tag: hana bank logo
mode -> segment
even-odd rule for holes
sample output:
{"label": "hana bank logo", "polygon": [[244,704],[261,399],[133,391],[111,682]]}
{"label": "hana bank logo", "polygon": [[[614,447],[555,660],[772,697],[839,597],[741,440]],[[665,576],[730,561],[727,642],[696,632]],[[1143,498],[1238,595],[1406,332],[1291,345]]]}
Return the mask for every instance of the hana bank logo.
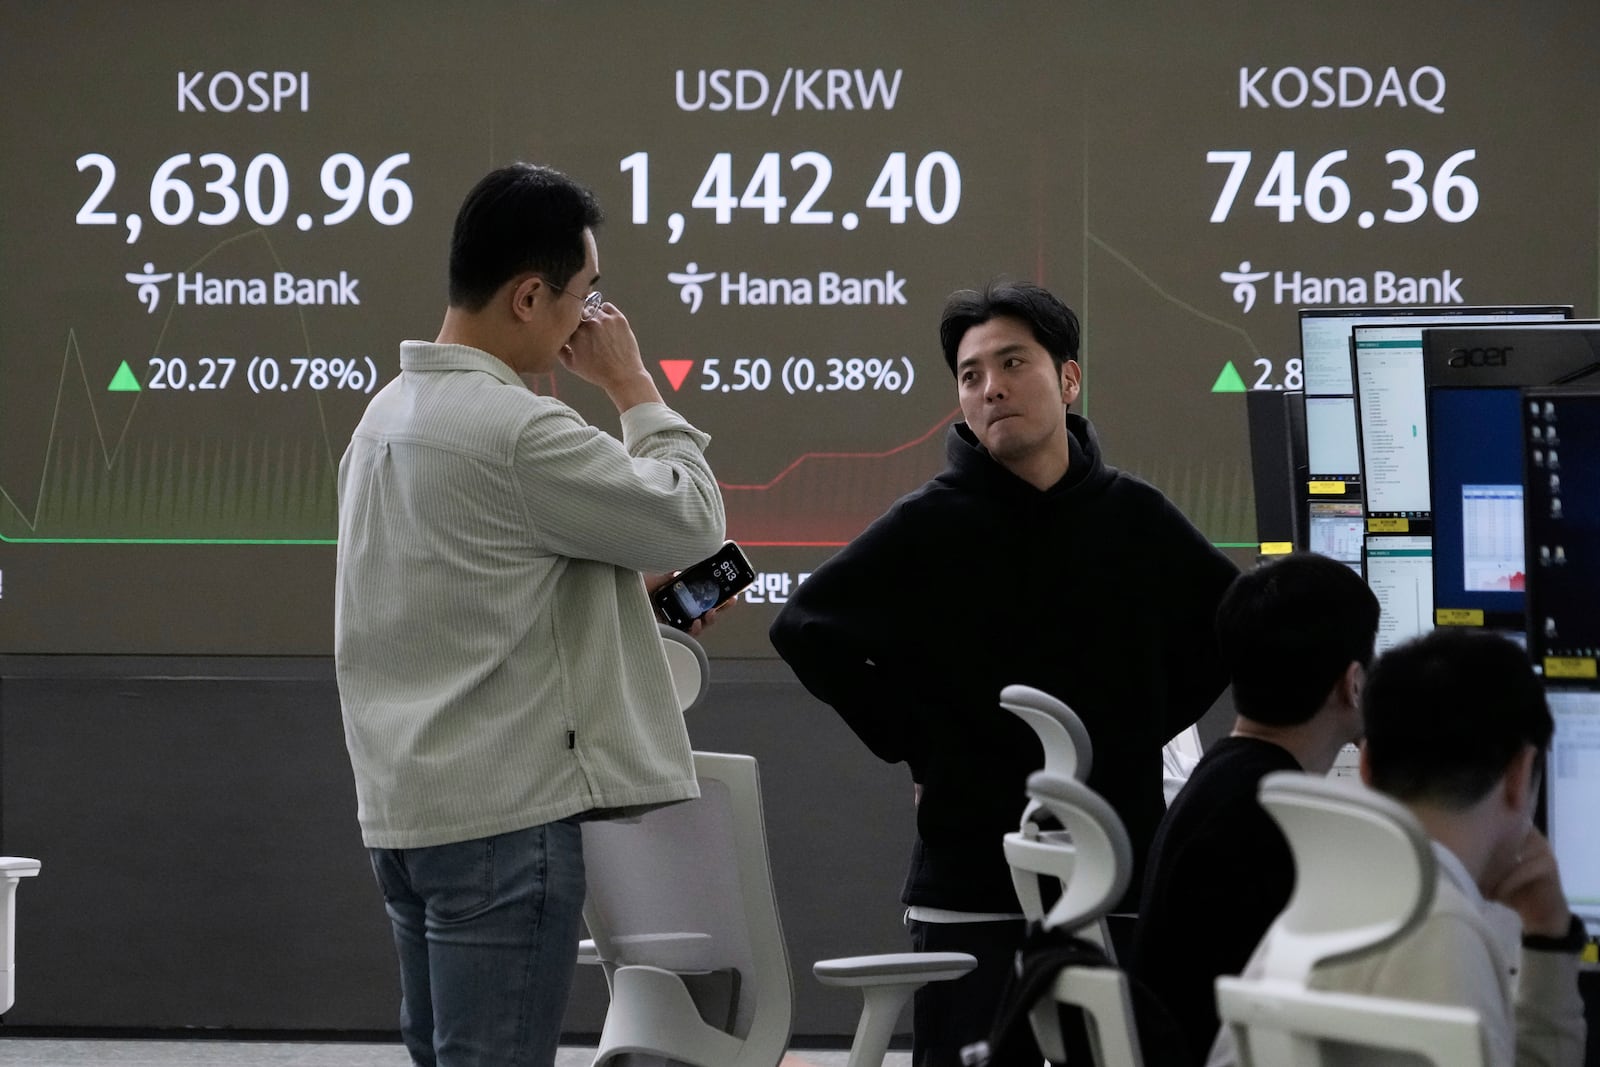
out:
{"label": "hana bank logo", "polygon": [[1244,314],[1248,314],[1253,308],[1257,296],[1256,283],[1267,278],[1271,272],[1265,271],[1252,271],[1252,263],[1248,260],[1243,260],[1235,271],[1224,271],[1219,274],[1224,283],[1233,285],[1232,299],[1234,303],[1242,305]]}
{"label": "hana bank logo", "polygon": [[701,306],[704,296],[703,284],[716,278],[716,272],[700,272],[697,262],[687,262],[684,272],[672,272],[667,275],[667,281],[680,287],[680,301],[689,306],[691,315],[697,313]]}
{"label": "hana bank logo", "polygon": [[198,272],[157,272],[152,262],[145,262],[142,271],[125,272],[124,278],[135,290],[138,301],[153,315],[157,310],[163,297],[163,283],[174,281],[172,293],[176,305],[218,306],[242,305],[253,306],[358,306],[362,303],[359,291],[360,279],[341,269],[336,276],[302,277],[286,271],[278,271],[269,275],[246,277],[211,276]]}
{"label": "hana bank logo", "polygon": [[173,276],[172,272],[156,274],[153,262],[145,262],[143,272],[127,272],[124,279],[137,287],[135,296],[147,307],[147,313],[152,314],[156,311],[160,298],[159,283],[170,280]]}

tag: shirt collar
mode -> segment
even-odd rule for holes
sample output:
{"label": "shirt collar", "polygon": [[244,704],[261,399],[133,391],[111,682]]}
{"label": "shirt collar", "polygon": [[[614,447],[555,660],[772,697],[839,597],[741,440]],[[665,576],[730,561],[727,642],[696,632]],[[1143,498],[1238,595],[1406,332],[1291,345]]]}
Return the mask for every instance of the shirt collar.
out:
{"label": "shirt collar", "polygon": [[406,341],[401,344],[400,360],[402,371],[429,372],[464,370],[489,373],[506,384],[527,387],[508,364],[487,352],[465,345],[415,341]]}

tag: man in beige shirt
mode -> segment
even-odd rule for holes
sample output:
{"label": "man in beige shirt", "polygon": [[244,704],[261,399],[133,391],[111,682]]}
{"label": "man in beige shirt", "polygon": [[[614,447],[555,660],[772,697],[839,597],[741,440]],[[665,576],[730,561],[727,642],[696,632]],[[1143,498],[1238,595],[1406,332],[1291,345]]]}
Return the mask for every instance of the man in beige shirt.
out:
{"label": "man in beige shirt", "polygon": [[[340,464],[335,658],[362,833],[386,902],[400,959],[403,1037],[417,1065],[553,1063],[575,959],[585,885],[578,819],[697,796],[688,741],[641,574],[674,571],[716,551],[724,537],[723,501],[702,452],[710,439],[663,404],[625,316],[598,294],[597,206],[590,193],[554,170],[519,163],[489,173],[464,200],[451,241],[449,306],[436,341],[403,343],[400,375],[373,398]],[[558,364],[605,391],[620,413],[622,441],[588,424],[566,404],[530,392],[520,376],[553,372]]]}

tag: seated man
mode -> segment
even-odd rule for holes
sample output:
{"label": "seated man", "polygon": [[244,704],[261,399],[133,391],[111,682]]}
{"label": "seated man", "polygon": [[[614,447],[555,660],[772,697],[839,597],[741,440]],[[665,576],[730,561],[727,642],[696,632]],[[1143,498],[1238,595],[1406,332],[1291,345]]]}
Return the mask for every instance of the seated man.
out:
{"label": "seated man", "polygon": [[[1432,839],[1439,876],[1429,916],[1404,938],[1373,954],[1316,969],[1313,988],[1468,1007],[1480,1014],[1489,1064],[1576,1067],[1584,1060],[1585,1024],[1577,983],[1578,956],[1585,939],[1582,925],[1568,910],[1551,847],[1532,822],[1540,786],[1543,755],[1554,728],[1542,689],[1522,648],[1487,632],[1443,628],[1385,654],[1370,673],[1362,698],[1365,732],[1361,771],[1368,784],[1406,805]],[[1209,1063],[1237,1062],[1231,1032],[1221,1033]],[[1386,1064],[1389,1058],[1351,1048],[1347,1062],[1365,1066]]]}
{"label": "seated man", "polygon": [[1157,995],[1180,1033],[1185,1063],[1203,1063],[1219,1025],[1213,990],[1215,977],[1241,971],[1264,932],[1288,901],[1294,880],[1293,856],[1276,825],[1256,801],[1260,780],[1276,770],[1301,770],[1325,775],[1342,746],[1360,736],[1359,693],[1365,668],[1372,658],[1379,613],[1378,601],[1360,577],[1344,565],[1316,554],[1295,554],[1238,576],[1218,607],[1216,629],[1220,651],[1230,673],[1238,716],[1230,735],[1209,748],[1159,825],[1148,860],[1130,971]]}

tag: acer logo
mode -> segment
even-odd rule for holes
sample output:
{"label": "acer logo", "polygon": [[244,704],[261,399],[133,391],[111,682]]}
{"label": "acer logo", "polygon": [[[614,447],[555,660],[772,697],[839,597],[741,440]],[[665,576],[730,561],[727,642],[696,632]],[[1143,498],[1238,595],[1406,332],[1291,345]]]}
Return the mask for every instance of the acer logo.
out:
{"label": "acer logo", "polygon": [[1507,365],[1509,353],[1513,351],[1513,347],[1476,347],[1474,348],[1456,348],[1451,350],[1448,366],[1454,368],[1477,367],[1503,367]]}

